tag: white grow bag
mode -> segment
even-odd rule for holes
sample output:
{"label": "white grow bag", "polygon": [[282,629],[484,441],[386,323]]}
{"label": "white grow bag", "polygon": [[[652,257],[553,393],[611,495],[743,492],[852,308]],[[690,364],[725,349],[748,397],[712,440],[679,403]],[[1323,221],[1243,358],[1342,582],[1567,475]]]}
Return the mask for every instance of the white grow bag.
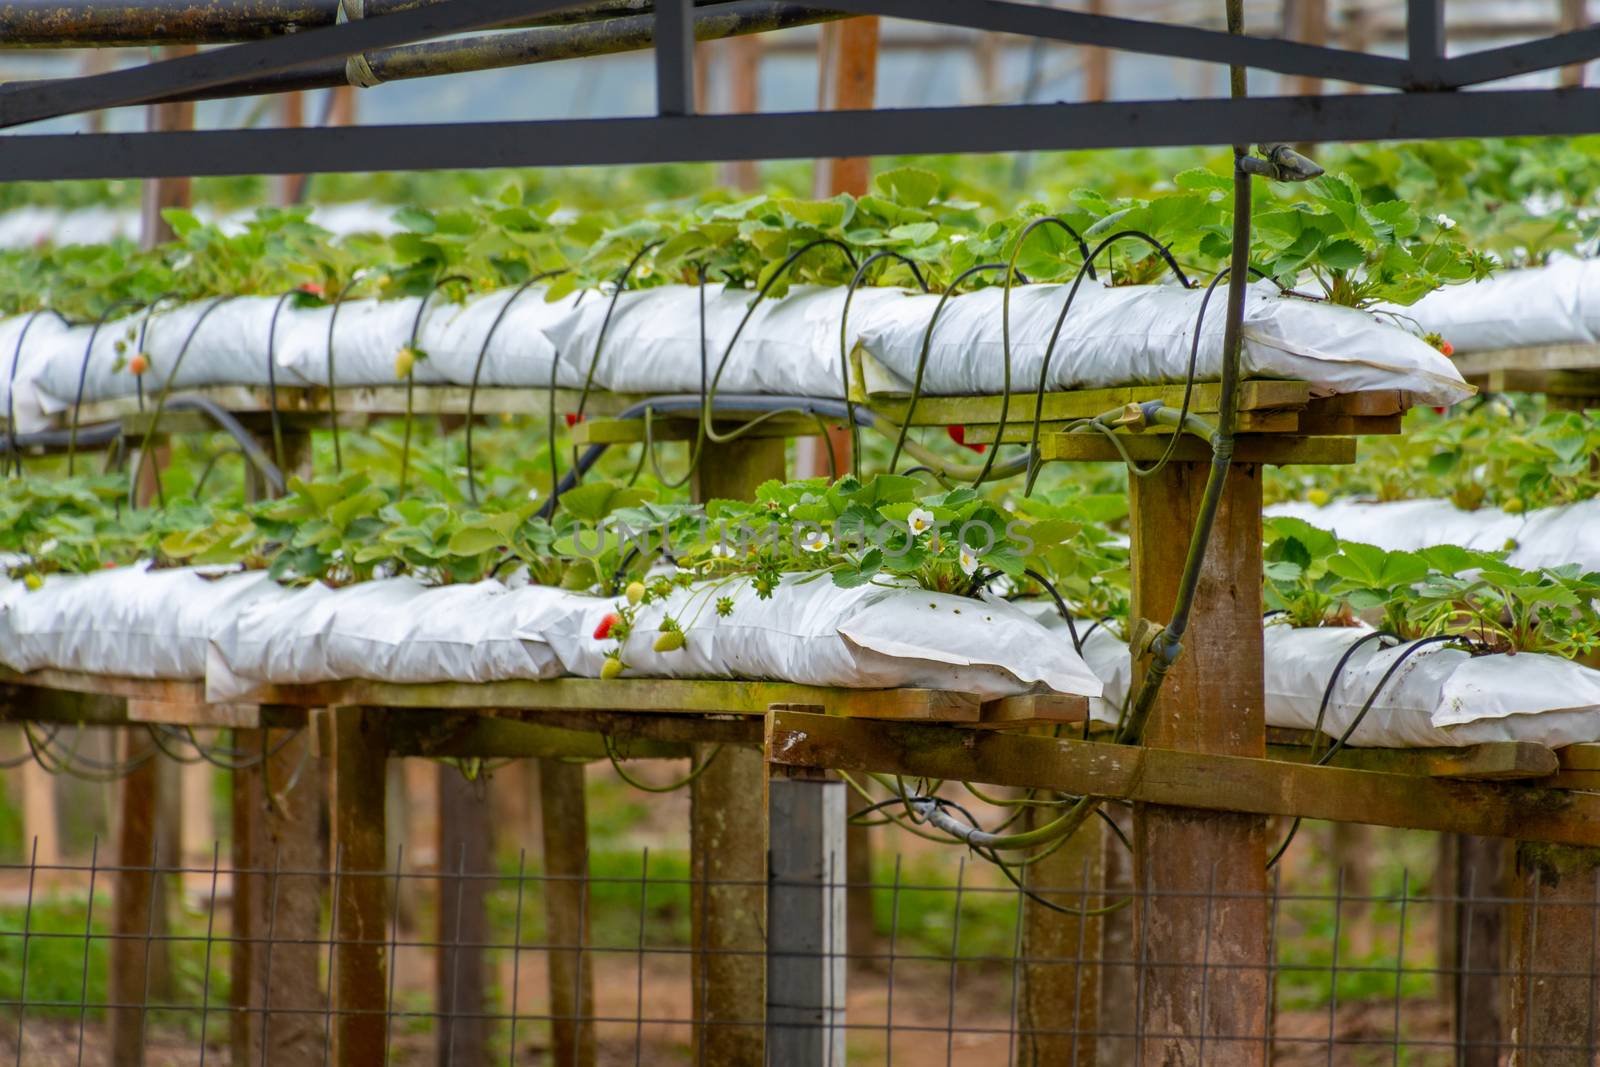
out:
{"label": "white grow bag", "polygon": [[[40,366],[37,381],[46,412],[64,411],[74,402],[82,373],[85,402],[135,395],[141,386],[151,401],[170,377],[175,389],[228,385],[261,386],[268,384],[267,341],[277,297],[254,296],[202,301],[154,311],[145,324],[144,311],[109,321],[95,333],[91,325],[81,325],[53,339]],[[296,310],[287,302],[279,316],[273,376],[280,386],[312,385],[291,370],[286,356],[297,319]],[[127,363],[138,351],[141,326],[150,366],[142,376],[133,375]],[[84,372],[84,356],[91,334],[95,340]]]}
{"label": "white grow bag", "polygon": [[1269,507],[1266,514],[1297,517],[1344,539],[1375,545],[1390,551],[1409,551],[1445,544],[1486,551],[1508,550],[1507,560],[1516,567],[1531,569],[1577,564],[1584,572],[1600,570],[1600,498],[1510,515],[1494,507],[1465,512],[1444,499],[1374,503],[1340,500],[1320,507],[1304,502],[1286,502]]}
{"label": "white grow bag", "polygon": [[[761,299],[742,330],[738,328],[758,293],[709,283],[704,290],[706,379],[708,386],[737,330],[739,335],[716,386],[719,392],[843,397],[839,323],[847,291],[845,287],[793,286],[784,297]],[[701,293],[699,287],[675,285],[621,293],[605,331],[593,377],[598,386],[615,392],[694,393],[701,389]],[[612,300],[609,294],[594,293],[549,333],[580,384],[588,374]],[[879,309],[903,302],[906,293],[894,288],[860,288],[850,302],[848,343],[852,346]]]}
{"label": "white grow bag", "polygon": [[1437,332],[1460,353],[1552,345],[1593,344],[1600,340],[1600,261],[1562,258],[1542,267],[1506,271],[1474,284],[1449,286],[1428,294],[1411,306],[1386,308],[1402,321],[1411,319],[1425,332]]}
{"label": "white grow bag", "polygon": [[[630,675],[647,677],[757,679],[854,688],[916,687],[975,693],[987,697],[1015,695],[1043,687],[1062,693],[1098,697],[1102,685],[1067,642],[1059,641],[1021,611],[1000,600],[980,601],[916,589],[867,586],[843,590],[826,577],[806,581],[788,576],[768,600],[760,600],[747,581],[676,591],[666,603],[644,606],[622,654]],[[596,678],[615,641],[594,639],[594,630],[615,605],[610,600],[593,598],[562,634],[546,634],[570,673]],[[687,641],[682,649],[659,654],[652,650],[665,611],[683,624]],[[734,608],[727,617],[718,616],[712,605],[719,596],[732,596]]]}
{"label": "white grow bag", "polygon": [[[1525,654],[1473,657],[1461,650],[1427,646],[1406,658],[1347,743],[1357,747],[1449,747],[1508,740],[1532,741],[1554,747],[1600,740],[1600,672],[1551,655]],[[1341,657],[1354,644],[1374,631],[1366,627],[1297,628],[1273,623],[1264,628],[1264,693],[1267,726],[1314,730],[1322,697]],[[1357,650],[1341,672],[1323,719],[1322,732],[1335,739],[1343,734],[1383,676],[1408,645],[1383,649],[1376,638]],[[1116,723],[1131,686],[1131,662],[1126,642],[1102,626],[1090,631],[1080,619],[1084,658],[1105,685],[1101,698],[1091,701],[1091,717],[1095,722]],[[1027,601],[1016,605],[1067,640],[1066,626],[1049,602]]]}
{"label": "white grow bag", "polygon": [[53,314],[43,313],[36,316],[26,314],[0,319],[0,427],[4,424],[9,409],[20,433],[45,429],[48,416],[37,384],[42,370],[60,346],[62,338],[72,336],[73,331]]}
{"label": "white grow bag", "polygon": [[201,679],[205,673],[208,642],[215,629],[257,600],[271,595],[277,588],[262,571],[206,578],[204,569],[189,568],[149,570],[142,564],[83,575],[50,575],[37,591],[28,591],[20,581],[0,589],[0,663],[16,671],[49,669],[149,679]]}
{"label": "white grow bag", "polygon": [[301,588],[280,588],[277,595],[250,604],[214,634],[206,674],[208,699],[223,701],[241,698],[260,683],[289,684],[363,679],[403,683],[467,683],[549,679],[562,673],[560,661],[538,634],[555,628],[575,610],[575,596],[555,588],[532,586],[512,590],[495,581],[430,588],[406,577],[376,580],[338,589],[319,584]]}
{"label": "white grow bag", "polygon": [[[1445,357],[1413,334],[1358,310],[1284,296],[1268,283],[1250,285],[1245,302],[1243,376],[1304,380],[1319,396],[1379,389],[1406,389],[1424,403],[1448,406],[1475,393]],[[1109,287],[1086,281],[1079,291],[1052,354],[1046,388],[1051,391],[1139,384],[1181,383],[1185,379],[1203,290],[1186,290],[1176,285]],[[992,287],[949,299],[934,328],[922,390],[931,395],[993,394],[1004,389],[1003,289]],[[911,390],[928,322],[940,298],[936,295],[917,295],[876,308],[860,340],[869,392],[903,393]],[[1050,284],[1015,287],[1010,294],[1011,386],[1014,393],[1037,389],[1044,354],[1071,286]],[[1196,366],[1197,379],[1214,380],[1220,377],[1225,310],[1219,294],[1208,304]]]}

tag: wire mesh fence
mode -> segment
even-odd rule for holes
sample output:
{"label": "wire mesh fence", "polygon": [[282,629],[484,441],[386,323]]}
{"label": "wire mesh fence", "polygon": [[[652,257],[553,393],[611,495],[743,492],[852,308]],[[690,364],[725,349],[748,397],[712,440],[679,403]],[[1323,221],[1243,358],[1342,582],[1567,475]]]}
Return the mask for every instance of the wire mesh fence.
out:
{"label": "wire mesh fence", "polygon": [[[470,870],[463,854],[431,871],[409,868],[402,852],[386,870],[312,869],[232,868],[219,845],[210,865],[108,865],[97,846],[85,862],[0,866],[0,1061],[40,1065],[145,1062],[184,1064],[338,1063],[340,1043],[366,1033],[393,1063],[720,1063],[740,1047],[758,1059],[784,992],[766,983],[781,955],[768,940],[710,939],[690,918],[713,895],[760,911],[780,882],[695,880],[679,859],[642,851],[569,878],[540,871],[532,856]],[[1351,893],[1342,876],[1312,892],[1273,880],[1264,894],[1229,891],[1160,892],[1102,885],[1087,862],[1075,884],[1013,886],[960,856],[938,866],[889,858],[886,877],[858,883],[836,876],[802,886],[834,902],[827,925],[842,923],[845,902],[871,906],[870,937],[824,930],[824,1001],[813,1016],[783,1014],[783,1026],[819,1029],[826,1062],[927,1064],[1200,1062],[1311,1064],[1592,1063],[1600,917],[1593,905],[1541,899],[1537,878],[1529,896],[1434,893],[1407,873],[1388,891]],[[1152,951],[1152,929],[1198,910],[1204,936],[1172,953]],[[364,887],[382,894],[382,925],[360,927],[345,913]],[[1267,930],[1257,947],[1222,940],[1242,912]],[[1555,955],[1591,965],[1569,968],[1541,962],[1549,937],[1588,939]],[[1471,943],[1491,929],[1510,947],[1488,955]],[[1558,1018],[1565,1005],[1589,1005],[1586,1029]],[[1178,988],[1185,1004],[1155,1003]],[[155,901],[140,913],[128,897]]]}

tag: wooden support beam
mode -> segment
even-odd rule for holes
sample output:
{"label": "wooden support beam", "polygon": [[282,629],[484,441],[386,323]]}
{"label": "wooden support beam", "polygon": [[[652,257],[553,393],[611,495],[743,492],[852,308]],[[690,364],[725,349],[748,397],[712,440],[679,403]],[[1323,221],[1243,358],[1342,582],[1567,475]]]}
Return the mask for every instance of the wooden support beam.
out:
{"label": "wooden support beam", "polygon": [[243,761],[258,761],[232,772],[234,877],[232,883],[233,937],[230,990],[232,1062],[239,1064],[312,1062],[320,1057],[325,1046],[326,1003],[321,988],[321,916],[325,876],[302,873],[327,870],[322,834],[326,809],[323,777],[309,753],[313,738],[306,730],[248,729],[234,732],[234,747],[247,754]]}
{"label": "wooden support beam", "polygon": [[[838,24],[836,30],[827,39],[833,43],[832,56],[824,55],[822,60],[823,98],[819,103],[820,108],[836,110],[872,109],[875,102],[880,19],[873,16],[848,19]],[[818,162],[824,168],[819,180],[818,195],[824,197],[846,191],[858,195],[866,192],[870,173],[870,158],[852,157]]]}
{"label": "wooden support beam", "polygon": [[[1236,438],[1235,458],[1242,463],[1278,465],[1306,464],[1341,465],[1356,462],[1356,442],[1350,437],[1311,437],[1269,434],[1247,435]],[[1055,433],[1041,438],[1040,450],[1043,460],[1103,462],[1121,462],[1121,457],[1111,442],[1099,433]],[[1158,459],[1168,446],[1165,435],[1145,434],[1137,435],[1127,434],[1119,438],[1128,453],[1135,461],[1145,462]],[[1194,464],[1207,463],[1211,454],[1210,445],[1190,435],[1180,441],[1173,454],[1174,461]]]}
{"label": "wooden support beam", "polygon": [[1507,842],[1463,833],[1441,835],[1435,882],[1441,895],[1439,957],[1439,992],[1450,1012],[1457,1063],[1462,1067],[1499,1067],[1506,1038],[1506,964],[1507,901],[1515,892],[1509,867],[1510,848]]}
{"label": "wooden support beam", "polygon": [[[411,709],[388,709],[386,713],[392,755],[402,757],[508,759],[546,758],[604,760],[608,758],[602,723],[596,723],[594,729],[569,729],[504,717]],[[689,759],[689,746],[682,742],[659,741],[624,735],[611,741],[618,758]]]}
{"label": "wooden support beam", "polygon": [[767,759],[773,763],[1056,790],[1066,793],[1247,814],[1287,816],[1600,847],[1600,795],[1505,782],[1466,782],[1399,773],[1281,762],[1274,760],[1025,735],[1009,731],[977,731],[944,725],[851,720],[792,711],[774,711],[767,719]]}
{"label": "wooden support beam", "polygon": [[[404,684],[364,681],[262,687],[251,694],[252,698],[312,707],[357,704],[374,707],[455,710],[494,709],[563,712],[643,712],[658,715],[682,714],[763,715],[771,704],[813,704],[840,716],[976,723],[982,716],[981,700],[974,694],[924,689],[845,689],[772,682],[666,679],[600,679],[560,678],[546,681],[511,681],[476,684]],[[773,441],[780,454],[783,442]]]}
{"label": "wooden support beam", "polygon": [[382,712],[366,707],[345,706],[330,708],[333,757],[330,806],[333,813],[333,930],[335,941],[332,978],[334,1063],[339,1067],[383,1067],[386,1055],[388,988],[389,879],[386,840],[386,737]]}
{"label": "wooden support beam", "polygon": [[[491,942],[488,907],[490,882],[480,876],[494,871],[492,820],[485,777],[469,780],[458,767],[448,762],[435,763],[439,802],[439,889],[435,919],[436,940],[442,946],[435,956],[435,1003],[442,1015],[435,1033],[435,1061],[442,1067],[458,1064],[487,1064],[495,1022],[491,1019],[490,970],[483,946]],[[581,767],[577,767],[579,789],[582,784]]]}
{"label": "wooden support beam", "polygon": [[545,878],[546,943],[552,946],[547,955],[551,1024],[551,1062],[576,1067],[594,1067],[596,1062],[594,961],[582,953],[589,940],[590,920],[587,819],[583,766],[554,759],[541,759],[539,771]]}
{"label": "wooden support beam", "polygon": [[1512,907],[1508,925],[1512,985],[1505,1023],[1511,1038],[1513,1067],[1592,1067],[1600,1053],[1600,970],[1600,851],[1524,843],[1517,845],[1515,871],[1519,902]]}
{"label": "wooden support beam", "polygon": [[[1143,801],[1134,810],[1136,922],[1141,932],[1141,1031],[1155,1036],[1142,1044],[1144,1064],[1188,1062],[1208,1046],[1220,1063],[1264,1064],[1269,960],[1265,822],[1260,818]],[[1169,671],[1145,731],[1144,743],[1203,756],[1264,757],[1265,713],[1262,632],[1262,497],[1260,467],[1232,465],[1204,557],[1183,653]],[[1197,525],[1210,464],[1171,463],[1158,474],[1129,482],[1133,619],[1170,619],[1185,566],[1189,532]],[[1133,691],[1142,684],[1144,661],[1135,657]],[[1197,995],[1196,983],[1209,989],[1207,999]]]}
{"label": "wooden support beam", "polygon": [[[646,426],[643,418],[598,418],[584,420],[571,428],[570,434],[575,445],[643,443],[646,439]],[[762,422],[744,433],[751,438],[801,438],[823,434],[823,429],[814,418],[781,416]],[[696,439],[699,412],[682,412],[659,416],[651,421],[649,437],[654,442],[691,441]],[[733,421],[720,421],[713,424],[720,432],[730,432],[741,424]]]}
{"label": "wooden support beam", "polygon": [[[145,1062],[145,1010],[153,974],[152,944],[147,938],[153,930],[164,929],[159,917],[166,907],[167,879],[156,871],[158,864],[175,865],[178,858],[156,856],[156,793],[159,770],[153,758],[132,770],[121,781],[117,806],[118,816],[116,862],[120,869],[113,877],[113,908],[108,970],[108,1001],[119,1006],[108,1010],[110,1060],[121,1067],[137,1067]],[[131,758],[144,747],[129,734],[124,737],[123,759]]]}
{"label": "wooden support beam", "polygon": [[[872,397],[862,393],[856,397],[880,417],[899,426],[909,417],[911,426],[958,424],[972,426],[997,424],[1003,404],[1001,396],[920,397],[913,408],[907,399],[884,395]],[[1088,418],[1131,404],[1157,400],[1176,409],[1182,404],[1184,389],[1183,385],[1121,386],[1045,393],[1039,417],[1046,423]],[[1239,409],[1242,413],[1306,407],[1311,401],[1311,387],[1302,381],[1252,380],[1241,383]],[[1218,382],[1201,382],[1192,387],[1190,411],[1202,415],[1217,413],[1220,395]],[[1012,396],[1006,421],[1030,421],[1034,416],[1038,394],[1025,392]]]}
{"label": "wooden support beam", "polygon": [[[149,249],[174,238],[174,231],[161,214],[168,209],[188,209],[191,204],[191,180],[186,177],[145,180],[142,189],[140,240],[142,248]],[[187,131],[194,128],[194,102],[176,102],[151,105],[146,108],[146,127],[151,132]],[[192,45],[173,45],[159,49],[162,60],[194,55],[197,49]]]}
{"label": "wooden support beam", "polygon": [[[1017,1067],[1056,1063],[1068,1067],[1092,1067],[1097,1063],[1101,1005],[1103,916],[1062,915],[1031,897],[1023,900],[1021,950],[1024,957],[1017,994]],[[1082,826],[1066,843],[1047,857],[1024,868],[1024,881],[1031,893],[1057,907],[1088,912],[1103,907],[1105,825],[1095,817]],[[1055,809],[1032,808],[1027,818],[1027,829],[1042,825],[1056,814]]]}
{"label": "wooden support beam", "polygon": [[[1584,764],[1600,762],[1600,746],[1570,746],[1559,753],[1539,743],[1512,741],[1453,748],[1396,749],[1344,747],[1331,758],[1334,766],[1445,778],[1495,781],[1540,780],[1542,784],[1564,788],[1600,788],[1600,773]],[[1309,762],[1314,751],[1312,731],[1269,728],[1267,752],[1270,758],[1299,763]],[[1569,777],[1565,782],[1558,777],[1564,773]]]}
{"label": "wooden support beam", "polygon": [[820,774],[777,768],[767,785],[767,824],[771,843],[766,951],[766,1040],[770,1063],[799,1067],[828,1067],[845,1062],[846,947],[845,898],[845,783]]}
{"label": "wooden support beam", "polygon": [[[724,747],[691,785],[690,839],[691,885],[691,970],[695,1063],[766,1063],[762,1020],[766,1002],[765,965],[767,846],[766,821],[751,803],[765,788],[767,772],[761,751]],[[706,451],[692,481],[696,501],[720,498],[748,499],[763,481],[785,477],[786,449],[782,440],[739,440]],[[820,694],[776,696],[771,703],[823,704]],[[709,746],[699,745],[696,759],[709,757]],[[974,699],[968,721],[976,721],[979,709]],[[734,700],[723,705],[723,711],[740,705]]]}

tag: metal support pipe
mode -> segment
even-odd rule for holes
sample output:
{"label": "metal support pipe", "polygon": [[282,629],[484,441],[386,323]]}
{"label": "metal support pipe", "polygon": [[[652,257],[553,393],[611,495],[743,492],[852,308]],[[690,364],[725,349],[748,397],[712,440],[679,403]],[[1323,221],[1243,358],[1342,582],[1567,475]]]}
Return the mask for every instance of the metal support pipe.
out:
{"label": "metal support pipe", "polygon": [[[654,15],[636,15],[578,24],[541,27],[388,48],[365,54],[372,75],[381,83],[645,50],[654,47]],[[698,5],[694,21],[695,40],[718,40],[834,20],[843,16],[796,3],[745,0],[741,2]],[[341,60],[332,60],[215,89],[181,92],[163,98],[163,102],[234,97],[349,86],[346,64]]]}
{"label": "metal support pipe", "polygon": [[[56,0],[9,0],[0,7],[0,40],[9,48],[135,47],[184,44],[211,45],[262,39],[337,24],[340,0],[210,0],[198,4],[189,0],[125,0],[88,7],[60,3]],[[526,21],[525,26],[569,25],[652,13],[654,0],[600,0]],[[363,0],[363,15],[372,18],[436,4],[444,0]],[[720,0],[692,0],[695,6],[715,6]]]}

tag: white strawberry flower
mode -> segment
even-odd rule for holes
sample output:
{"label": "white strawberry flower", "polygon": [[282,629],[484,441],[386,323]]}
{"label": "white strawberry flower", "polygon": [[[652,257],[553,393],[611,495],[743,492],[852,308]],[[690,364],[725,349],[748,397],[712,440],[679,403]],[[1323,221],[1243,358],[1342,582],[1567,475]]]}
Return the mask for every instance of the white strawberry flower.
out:
{"label": "white strawberry flower", "polygon": [[909,514],[907,518],[908,529],[912,535],[919,536],[933,528],[936,522],[935,516],[930,510],[922,508],[915,508]]}
{"label": "white strawberry flower", "polygon": [[1447,215],[1441,213],[1436,215],[1434,221],[1441,229],[1450,230],[1456,226],[1456,221]]}
{"label": "white strawberry flower", "polygon": [[967,546],[963,545],[960,550],[958,556],[960,566],[963,572],[969,576],[973,575],[977,569],[979,564],[978,558]]}
{"label": "white strawberry flower", "polygon": [[819,529],[810,529],[801,533],[799,540],[799,547],[804,551],[814,553],[822,551],[828,547],[830,540],[827,534]]}

